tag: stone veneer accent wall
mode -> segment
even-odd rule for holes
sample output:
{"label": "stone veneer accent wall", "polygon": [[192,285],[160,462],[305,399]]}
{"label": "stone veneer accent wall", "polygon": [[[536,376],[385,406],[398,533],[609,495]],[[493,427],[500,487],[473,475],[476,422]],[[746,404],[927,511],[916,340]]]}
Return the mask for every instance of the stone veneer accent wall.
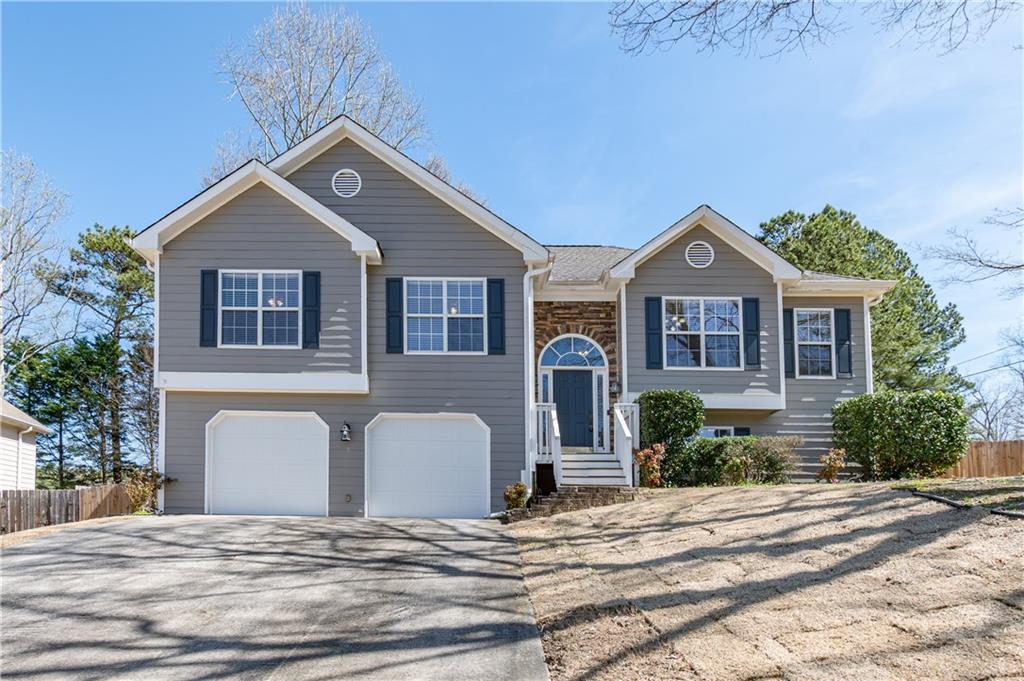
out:
{"label": "stone veneer accent wall", "polygon": [[[617,353],[617,303],[613,301],[536,301],[534,305],[535,325],[535,361],[539,362],[540,354],[548,343],[556,337],[566,334],[577,334],[586,336],[598,343],[608,358],[610,384],[619,383]],[[618,395],[611,392],[610,397],[612,403],[616,402]]]}

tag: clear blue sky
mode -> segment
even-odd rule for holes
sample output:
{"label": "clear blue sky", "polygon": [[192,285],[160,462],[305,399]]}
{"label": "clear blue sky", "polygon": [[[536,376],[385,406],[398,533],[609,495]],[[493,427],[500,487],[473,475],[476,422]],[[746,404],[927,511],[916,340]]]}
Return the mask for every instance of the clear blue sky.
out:
{"label": "clear blue sky", "polygon": [[[949,226],[975,229],[989,247],[1020,252],[1024,247],[1014,235],[980,225],[992,209],[1022,205],[1022,75],[1020,22],[1006,21],[984,40],[949,56],[894,44],[896,37],[860,24],[825,47],[776,59],[696,53],[690,44],[642,58],[624,55],[609,31],[605,4],[350,4],[369,27],[401,78],[424,102],[437,152],[504,217],[545,243],[594,243],[637,246],[699,204],[708,203],[754,234],[760,221],[791,208],[808,212],[830,203],[850,210],[910,250],[941,240]],[[245,115],[216,74],[217,56],[228,40],[240,41],[273,9],[270,4],[4,4],[2,11],[2,144],[28,154],[72,199],[73,213],[62,227],[68,238],[95,222],[143,227],[196,192],[222,132],[246,125]],[[968,342],[955,354],[960,361],[999,347],[997,332],[1024,317],[1024,301],[1002,299],[995,284],[938,288],[942,300],[956,302],[967,319]],[[939,265],[922,262],[925,275],[938,280]],[[965,364],[964,371],[983,369],[993,357]]]}

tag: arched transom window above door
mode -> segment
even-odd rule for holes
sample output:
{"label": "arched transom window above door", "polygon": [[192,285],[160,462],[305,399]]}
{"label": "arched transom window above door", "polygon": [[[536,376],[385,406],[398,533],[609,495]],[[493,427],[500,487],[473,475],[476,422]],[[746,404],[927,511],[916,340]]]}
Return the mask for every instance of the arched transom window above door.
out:
{"label": "arched transom window above door", "polygon": [[606,363],[603,353],[594,342],[581,336],[565,336],[554,341],[545,349],[541,357],[541,366],[546,368],[567,367],[604,367]]}

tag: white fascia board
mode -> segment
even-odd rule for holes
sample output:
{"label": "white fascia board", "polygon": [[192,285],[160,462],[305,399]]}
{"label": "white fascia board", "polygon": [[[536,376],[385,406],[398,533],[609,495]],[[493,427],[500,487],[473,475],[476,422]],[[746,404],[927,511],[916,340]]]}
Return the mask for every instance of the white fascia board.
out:
{"label": "white fascia board", "polygon": [[158,380],[158,388],[170,391],[237,392],[313,393],[334,394],[367,394],[369,390],[368,377],[364,374],[344,374],[325,372],[296,374],[292,373],[214,372],[175,372],[161,371]]}
{"label": "white fascia board", "polygon": [[784,295],[788,297],[811,296],[866,296],[879,299],[896,285],[897,281],[889,280],[866,280],[862,281],[841,279],[832,280],[810,279],[805,279],[800,281],[788,283],[784,286]]}
{"label": "white fascia board", "polygon": [[763,394],[734,394],[696,393],[707,409],[742,410],[760,410],[777,411],[785,408],[785,399],[782,395],[773,393]]}
{"label": "white fascia board", "polygon": [[698,225],[703,226],[755,263],[770,273],[776,282],[801,279],[801,271],[726,218],[706,205],[702,205],[655,237],[611,268],[610,273],[611,278],[631,279],[635,274],[635,268]]}
{"label": "white fascia board", "polygon": [[379,265],[382,260],[380,248],[375,239],[363,232],[339,215],[305,193],[257,160],[252,160],[132,238],[132,247],[152,263],[161,251],[164,245],[205,217],[257,184],[263,183],[350,242],[352,249],[357,255],[366,256],[370,263]]}
{"label": "white fascia board", "polygon": [[270,162],[268,168],[286,177],[309,161],[344,139],[349,138],[379,159],[420,186],[451,207],[521,252],[526,263],[533,264],[547,263],[550,253],[545,247],[508,223],[486,208],[431,173],[407,156],[347,117],[341,116]]}

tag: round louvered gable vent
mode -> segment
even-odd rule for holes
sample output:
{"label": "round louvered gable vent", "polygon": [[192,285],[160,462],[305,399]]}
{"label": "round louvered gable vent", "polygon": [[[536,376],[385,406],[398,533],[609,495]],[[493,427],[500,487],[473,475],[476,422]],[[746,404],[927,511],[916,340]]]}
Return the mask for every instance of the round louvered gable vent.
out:
{"label": "round louvered gable vent", "polygon": [[339,196],[343,198],[352,198],[361,190],[361,177],[357,172],[351,169],[343,169],[336,172],[332,178],[331,185],[334,192]]}
{"label": "round louvered gable vent", "polygon": [[685,256],[687,261],[692,267],[699,268],[705,268],[712,264],[715,255],[712,247],[704,241],[694,241],[688,245],[685,251]]}

